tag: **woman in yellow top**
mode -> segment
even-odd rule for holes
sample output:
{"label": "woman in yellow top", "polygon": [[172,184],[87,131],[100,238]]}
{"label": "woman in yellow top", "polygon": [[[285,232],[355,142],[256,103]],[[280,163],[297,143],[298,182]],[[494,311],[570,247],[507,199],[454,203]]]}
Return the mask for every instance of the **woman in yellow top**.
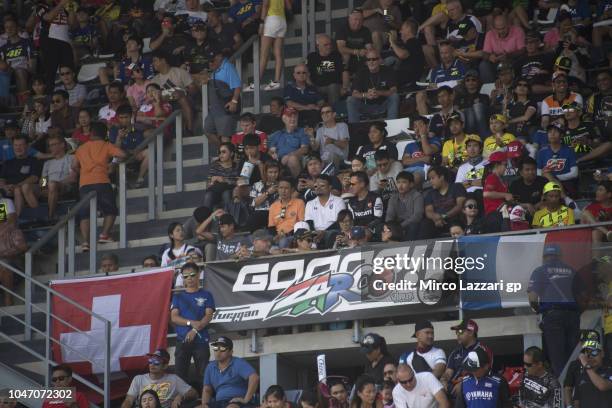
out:
{"label": "woman in yellow top", "polygon": [[474,140],[481,141],[480,136],[472,134],[466,135],[463,130],[464,123],[462,116],[456,113],[447,118],[447,125],[449,128],[451,138],[444,143],[442,149],[442,164],[447,167],[454,168],[458,168],[467,158],[466,142],[471,139]]}
{"label": "woman in yellow top", "polygon": [[440,27],[445,26],[448,20],[448,13],[446,5],[447,0],[441,0],[433,9],[430,17],[419,27],[419,31],[423,31],[426,40],[426,44],[432,46],[436,44],[436,27]]}
{"label": "woman in yellow top", "polygon": [[[291,0],[263,0],[261,17],[264,22],[260,27],[259,34],[261,38],[260,67],[259,77],[261,81],[269,59],[270,51],[273,47],[275,62],[275,73],[274,78],[269,84],[264,87],[264,90],[275,90],[281,87],[280,80],[283,67],[283,49],[284,39],[287,30],[286,11],[290,11],[292,7]],[[254,90],[254,84],[251,84],[245,91],[250,91]]]}
{"label": "woman in yellow top", "polygon": [[483,157],[488,158],[494,151],[503,151],[509,143],[516,139],[513,134],[505,132],[508,120],[503,114],[493,114],[490,118],[490,129],[493,134],[485,139],[484,144]]}
{"label": "woman in yellow top", "polygon": [[560,184],[553,182],[547,182],[543,189],[543,199],[544,207],[537,211],[534,215],[532,226],[536,228],[546,228],[570,225],[575,224],[574,217],[574,210],[562,204],[562,190]]}

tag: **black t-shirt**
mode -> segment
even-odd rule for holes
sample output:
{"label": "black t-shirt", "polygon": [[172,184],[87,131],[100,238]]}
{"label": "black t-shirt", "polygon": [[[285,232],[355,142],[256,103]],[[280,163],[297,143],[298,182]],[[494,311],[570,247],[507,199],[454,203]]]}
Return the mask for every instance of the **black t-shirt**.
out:
{"label": "black t-shirt", "polygon": [[[518,59],[514,64],[516,78],[526,78],[532,85],[537,84],[541,85],[545,84],[550,80],[553,70],[553,63],[554,55],[551,53],[544,53],[536,55],[530,56],[525,55]],[[541,71],[546,71],[541,73]]]}
{"label": "black t-shirt", "polygon": [[417,38],[412,38],[405,42],[398,38],[398,46],[408,51],[409,55],[405,60],[401,60],[399,69],[400,75],[398,75],[397,80],[400,85],[410,84],[420,80],[424,69],[424,55],[422,50],[422,46]]}
{"label": "black t-shirt", "polygon": [[439,138],[443,142],[450,138],[450,131],[447,125],[447,118],[456,114],[457,114],[463,117],[463,114],[457,111],[453,110],[448,114],[444,114],[440,112],[434,114],[430,121],[429,127],[429,131],[434,133],[435,136]]}
{"label": "black t-shirt", "polygon": [[169,62],[171,66],[180,66],[183,61],[183,57],[180,55],[175,55],[174,52],[175,48],[186,47],[189,43],[189,39],[184,35],[180,33],[174,33],[173,35],[164,39],[162,43],[158,49],[170,56],[170,60]]}
{"label": "black t-shirt", "polygon": [[[609,408],[612,404],[612,391],[601,392],[593,384],[588,374],[579,361],[576,360],[571,362],[564,383],[564,387],[570,387],[574,388],[573,399],[579,401],[581,407],[598,408]],[[612,381],[612,366],[605,364],[595,371],[597,374],[608,381]]]}
{"label": "black t-shirt", "polygon": [[232,54],[235,43],[234,38],[237,32],[234,26],[230,24],[224,24],[220,32],[216,34],[215,29],[209,28],[207,33],[207,37],[211,47],[215,49],[224,51],[228,54]]}
{"label": "black t-shirt", "polygon": [[356,31],[350,30],[348,23],[340,26],[336,32],[336,41],[340,40],[346,42],[346,46],[351,49],[364,49],[367,44],[372,44],[372,35],[370,31],[367,27],[363,26],[360,30]]}
{"label": "black t-shirt", "polygon": [[[367,68],[360,70],[355,81],[353,81],[353,90],[364,93],[373,88],[377,90],[388,90],[397,86],[396,73],[390,68],[383,66],[381,66],[378,72],[374,73],[370,72]],[[375,99],[366,101],[365,103],[372,104],[382,104],[386,99],[386,97],[382,96]]]}
{"label": "black t-shirt", "polygon": [[[526,102],[517,101],[513,99],[508,103],[508,111],[509,119],[513,119],[524,115],[528,107],[532,107],[537,110],[537,103],[530,99]],[[537,114],[534,114],[528,122],[524,123],[513,123],[508,126],[508,131],[516,136],[519,136],[527,138],[530,134],[529,128],[534,125],[536,125],[537,118]]]}
{"label": "black t-shirt", "polygon": [[28,158],[20,159],[16,158],[6,161],[2,167],[2,170],[0,174],[0,178],[4,179],[9,184],[16,184],[21,182],[33,175],[40,177],[43,165],[41,161],[33,157],[26,157]]}
{"label": "black t-shirt", "polygon": [[478,37],[478,35],[472,40],[469,41],[464,38],[472,28],[476,29],[473,19],[475,19],[475,17],[469,15],[465,15],[462,19],[457,22],[450,20],[447,26],[447,39],[451,41],[456,48],[466,48],[476,44]]}
{"label": "black t-shirt", "polygon": [[200,46],[194,41],[190,41],[187,45],[183,53],[184,59],[189,65],[189,72],[192,74],[196,74],[200,73],[205,70],[209,68],[208,54],[211,49],[207,41],[203,42]]}
{"label": "black t-shirt", "polygon": [[550,372],[546,372],[543,376],[540,377],[525,375],[519,391],[519,397],[523,407],[530,408],[542,407],[546,406],[551,408],[560,407],[561,395],[561,388],[557,379]]}
{"label": "black t-shirt", "polygon": [[341,55],[338,51],[334,51],[328,56],[324,57],[320,56],[318,52],[313,52],[308,55],[307,65],[312,83],[316,86],[326,86],[332,84],[342,84],[342,74],[344,67]]}
{"label": "black t-shirt", "polygon": [[372,367],[371,363],[369,362],[365,365],[364,370],[364,375],[368,375],[372,377],[376,385],[382,385],[384,381],[384,366],[387,364],[392,364],[396,365],[397,363],[396,359],[395,359],[390,356],[383,356],[383,358],[378,362],[376,366]]}
{"label": "black t-shirt", "polygon": [[437,214],[444,214],[449,212],[454,206],[455,208],[457,198],[462,197],[466,198],[467,192],[461,183],[453,183],[449,185],[447,192],[443,195],[437,190],[433,189],[425,196],[424,203],[425,206],[432,205],[434,210]]}
{"label": "black t-shirt", "polygon": [[398,156],[398,152],[395,143],[389,142],[391,141],[384,140],[382,144],[377,148],[376,148],[370,143],[361,146],[356,150],[355,156],[359,156],[363,157],[366,162],[366,166],[369,168],[375,168],[375,163],[374,154],[379,150],[388,150],[391,160],[397,160]]}
{"label": "black t-shirt", "polygon": [[531,185],[526,185],[522,177],[515,180],[511,183],[509,189],[510,193],[514,196],[519,196],[519,203],[528,203],[535,205],[540,202],[542,197],[542,193],[544,186],[548,181],[545,177],[540,176],[536,176],[536,178]]}
{"label": "black t-shirt", "polygon": [[566,145],[573,148],[574,151],[578,157],[584,155],[592,150],[590,146],[584,143],[585,141],[590,142],[594,141],[596,139],[600,139],[600,134],[598,128],[594,127],[588,123],[580,122],[578,126],[573,129],[567,128],[566,133],[562,139],[562,142]]}
{"label": "black t-shirt", "polygon": [[349,198],[348,207],[352,214],[354,219],[354,225],[362,226],[366,226],[373,221],[382,219],[383,215],[383,203],[380,197],[375,193],[369,191],[364,200],[359,200],[358,197]]}

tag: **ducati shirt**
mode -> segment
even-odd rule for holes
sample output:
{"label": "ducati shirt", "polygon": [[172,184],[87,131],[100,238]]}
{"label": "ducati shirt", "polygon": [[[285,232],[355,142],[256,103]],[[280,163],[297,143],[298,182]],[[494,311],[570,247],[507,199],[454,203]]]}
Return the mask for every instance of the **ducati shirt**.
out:
{"label": "ducati shirt", "polygon": [[354,225],[361,226],[366,226],[373,221],[378,219],[382,219],[383,215],[383,203],[381,198],[376,194],[372,192],[368,192],[367,196],[362,201],[357,197],[351,197],[348,203],[348,208],[352,213],[354,220]]}

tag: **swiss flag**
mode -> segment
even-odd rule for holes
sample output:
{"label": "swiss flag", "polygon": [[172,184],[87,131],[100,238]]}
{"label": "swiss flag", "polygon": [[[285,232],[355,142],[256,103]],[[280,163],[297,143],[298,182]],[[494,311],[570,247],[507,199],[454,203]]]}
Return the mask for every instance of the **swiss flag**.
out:
{"label": "swiss flag", "polygon": [[[111,322],[111,342],[110,363],[112,372],[140,372],[147,368],[147,354],[166,346],[172,280],[174,273],[173,269],[164,268],[145,272],[113,276],[55,281],[51,281],[51,287],[80,305]],[[68,364],[79,374],[94,379],[104,373],[105,341],[103,320],[96,318],[57,296],[52,296],[52,314],[57,317],[52,320],[52,337],[61,344],[53,342],[53,353],[55,361]]]}

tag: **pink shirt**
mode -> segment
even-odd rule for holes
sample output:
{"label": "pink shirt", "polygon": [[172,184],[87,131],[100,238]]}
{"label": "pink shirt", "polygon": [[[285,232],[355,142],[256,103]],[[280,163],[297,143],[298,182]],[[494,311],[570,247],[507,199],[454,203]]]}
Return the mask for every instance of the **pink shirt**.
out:
{"label": "pink shirt", "polygon": [[500,38],[496,32],[492,30],[486,33],[483,51],[484,51],[490,54],[494,54],[498,55],[506,53],[506,54],[515,52],[525,48],[525,38],[523,30],[519,27],[515,26],[510,26],[508,35],[504,38]]}
{"label": "pink shirt", "polygon": [[136,106],[140,106],[143,104],[145,96],[146,88],[149,82],[145,80],[145,83],[141,86],[135,83],[128,87],[126,93],[128,97],[132,97],[134,99]]}

